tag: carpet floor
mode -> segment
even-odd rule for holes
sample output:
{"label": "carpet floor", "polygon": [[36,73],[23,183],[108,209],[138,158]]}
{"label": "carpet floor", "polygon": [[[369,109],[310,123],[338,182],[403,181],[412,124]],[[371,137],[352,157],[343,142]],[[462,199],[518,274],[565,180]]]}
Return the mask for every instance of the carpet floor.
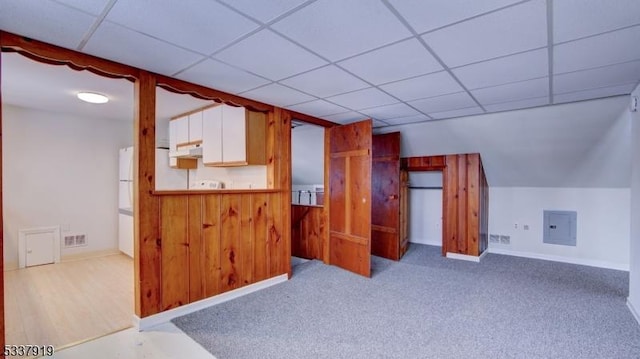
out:
{"label": "carpet floor", "polygon": [[291,280],[252,294],[175,319],[174,323],[219,359],[266,358],[596,358],[640,358],[640,327],[625,304],[628,293],[628,272],[490,254],[480,264],[442,258],[437,247],[412,244],[409,251],[399,263],[372,256],[372,279],[367,279],[318,261],[297,262]]}

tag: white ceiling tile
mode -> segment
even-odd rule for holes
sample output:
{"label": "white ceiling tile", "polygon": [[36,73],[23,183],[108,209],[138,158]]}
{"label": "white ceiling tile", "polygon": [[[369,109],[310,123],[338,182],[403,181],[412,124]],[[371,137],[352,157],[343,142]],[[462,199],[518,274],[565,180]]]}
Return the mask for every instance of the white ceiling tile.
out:
{"label": "white ceiling tile", "polygon": [[289,11],[309,0],[272,0],[266,1],[244,0],[220,0],[236,9],[264,23],[268,22]]}
{"label": "white ceiling tile", "polygon": [[[201,55],[182,49],[156,39],[106,21],[101,24],[87,43],[83,51],[87,53],[165,75],[170,75],[202,59]],[[150,59],[162,59],[162,61],[156,61]]]}
{"label": "white ceiling tile", "polygon": [[601,35],[559,45],[554,47],[554,73],[561,73],[578,70],[607,65],[640,59],[640,46],[636,45],[640,36],[640,26],[634,27]]}
{"label": "white ceiling tile", "polygon": [[554,97],[554,103],[562,103],[578,101],[620,95],[628,95],[633,91],[637,84],[635,83],[634,83],[605,87],[594,89],[567,93],[556,95]]}
{"label": "white ceiling tile", "polygon": [[538,97],[549,96],[549,78],[538,78],[540,79],[529,80],[491,87],[471,91],[472,94],[482,105],[500,103]]}
{"label": "white ceiling tile", "polygon": [[376,85],[399,80],[430,73],[442,70],[442,66],[436,60],[417,39],[410,39],[396,44],[390,45],[385,47],[338,63],[341,66],[364,79]]}
{"label": "white ceiling tile", "polygon": [[403,103],[397,103],[397,104],[382,106],[366,109],[359,111],[373,118],[380,120],[384,120],[392,118],[404,117],[411,116],[419,115],[420,113],[414,109],[407,105]]}
{"label": "white ceiling tile", "polygon": [[80,43],[84,35],[93,24],[96,18],[78,10],[51,1],[33,0],[1,0],[0,5],[0,29],[70,49],[75,49]]}
{"label": "white ceiling tile", "polygon": [[368,84],[334,65],[330,65],[284,80],[280,82],[284,84],[310,94],[320,97],[326,97],[348,92],[369,87]]}
{"label": "white ceiling tile", "polygon": [[524,100],[515,101],[488,105],[484,105],[485,109],[490,112],[495,112],[512,110],[549,105],[549,99],[548,95],[543,97],[526,99]]}
{"label": "white ceiling tile", "polygon": [[56,2],[64,4],[86,12],[95,15],[100,15],[104,11],[106,7],[110,0],[94,0],[90,1],[84,0],[53,0]]}
{"label": "white ceiling tile", "polygon": [[258,29],[258,24],[214,1],[184,0],[180,1],[162,0],[118,0],[105,19],[157,38],[203,54],[210,54],[253,30]]}
{"label": "white ceiling tile", "polygon": [[479,1],[457,0],[390,0],[390,2],[418,33],[422,33],[431,30],[459,21],[518,2],[519,0],[487,0]]}
{"label": "white ceiling tile", "polygon": [[235,94],[241,92],[249,90],[269,83],[270,81],[241,70],[239,70],[228,65],[215,60],[207,59],[206,60],[180,73],[176,77],[183,80],[195,83],[215,89]]}
{"label": "white ceiling tile", "polygon": [[359,0],[344,1],[340,0],[319,0],[272,25],[273,28],[330,60],[335,61],[409,37],[411,34],[381,1]]}
{"label": "white ceiling tile", "polygon": [[559,1],[553,1],[553,13],[554,23],[553,27],[555,43],[567,41],[608,31],[614,30],[631,25],[640,24],[640,1],[634,0],[592,0],[588,1],[582,0],[563,0]]}
{"label": "white ceiling tile", "polygon": [[425,115],[413,115],[415,116],[401,117],[384,120],[384,121],[390,125],[400,125],[419,122],[423,122],[431,119]]}
{"label": "white ceiling tile", "polygon": [[509,56],[465,66],[452,70],[461,82],[469,89],[474,89],[531,79],[548,76],[548,52],[546,48],[527,52]]}
{"label": "white ceiling tile", "polygon": [[497,57],[542,47],[547,45],[546,7],[544,0],[535,0],[515,6],[429,33],[423,36],[424,39],[448,66],[453,67]]}
{"label": "white ceiling tile", "polygon": [[418,100],[410,102],[411,105],[424,113],[435,113],[471,107],[477,105],[475,101],[465,92],[461,92],[457,93],[451,94],[441,96]]}
{"label": "white ceiling tile", "polygon": [[343,113],[348,110],[338,105],[336,105],[323,100],[316,100],[307,102],[287,107],[287,108],[297,112],[319,117],[341,113]]}
{"label": "white ceiling tile", "polygon": [[429,114],[432,118],[437,119],[441,119],[461,117],[475,115],[479,114],[483,114],[485,112],[478,106],[471,107],[462,109],[432,113]]}
{"label": "white ceiling tile", "polygon": [[555,94],[578,91],[595,88],[631,83],[640,81],[640,60],[626,63],[587,70],[573,72],[554,76],[554,84],[553,89]]}
{"label": "white ceiling tile", "polygon": [[377,120],[372,120],[372,127],[375,128],[379,128],[389,126],[386,122],[381,121]]}
{"label": "white ceiling tile", "polygon": [[341,124],[345,124],[359,121],[367,119],[367,117],[357,112],[350,111],[348,112],[327,116],[323,116],[323,119],[333,122]]}
{"label": "white ceiling tile", "polygon": [[327,62],[302,48],[276,34],[269,30],[265,29],[222,51],[214,56],[225,62],[247,70],[261,76],[274,80],[279,80],[326,64]]}
{"label": "white ceiling tile", "polygon": [[421,98],[425,98],[432,97],[444,94],[459,92],[463,89],[447,71],[442,71],[437,73],[422,76],[392,83],[380,86],[381,89],[404,101],[409,101]]}
{"label": "white ceiling tile", "polygon": [[271,84],[266,86],[246,92],[244,92],[240,95],[253,99],[277,106],[284,107],[313,100],[313,97],[300,92],[278,84]]}
{"label": "white ceiling tile", "polygon": [[353,110],[357,110],[390,104],[397,103],[397,100],[381,91],[375,88],[369,88],[328,98],[332,102]]}

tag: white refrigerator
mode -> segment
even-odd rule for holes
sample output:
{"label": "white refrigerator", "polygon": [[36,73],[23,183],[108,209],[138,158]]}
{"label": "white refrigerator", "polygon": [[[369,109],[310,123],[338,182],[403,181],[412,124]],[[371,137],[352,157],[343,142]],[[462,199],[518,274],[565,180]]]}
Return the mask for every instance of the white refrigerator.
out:
{"label": "white refrigerator", "polygon": [[[133,200],[134,196],[133,189],[133,147],[119,149],[119,220],[118,237],[119,250],[133,258]],[[156,148],[156,163],[155,174],[156,190],[188,190],[188,170],[174,169],[169,167],[169,149]]]}

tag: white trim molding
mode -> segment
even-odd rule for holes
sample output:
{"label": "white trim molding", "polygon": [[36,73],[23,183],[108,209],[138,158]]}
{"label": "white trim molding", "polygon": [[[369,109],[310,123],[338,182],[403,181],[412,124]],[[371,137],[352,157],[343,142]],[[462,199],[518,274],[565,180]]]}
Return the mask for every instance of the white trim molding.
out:
{"label": "white trim molding", "polygon": [[140,318],[134,315],[133,324],[140,331],[144,331],[161,324],[167,323],[175,318],[186,315],[205,308],[220,304],[281,283],[288,281],[288,274],[283,274],[278,276],[271,278],[243,287],[208,298],[159,313],[148,317]]}
{"label": "white trim molding", "polygon": [[628,297],[627,300],[627,305],[632,314],[638,323],[639,325],[640,323],[640,315],[638,311],[635,308],[629,299]]}
{"label": "white trim molding", "polygon": [[589,266],[616,270],[629,271],[629,265],[604,261],[588,259],[568,257],[534,253],[514,251],[490,247],[488,250],[490,253],[535,259],[545,260],[573,264]]}
{"label": "white trim molding", "polygon": [[487,254],[488,250],[486,250],[479,256],[475,256],[463,254],[448,252],[446,253],[446,257],[452,259],[462,260],[474,262],[479,263],[483,257]]}

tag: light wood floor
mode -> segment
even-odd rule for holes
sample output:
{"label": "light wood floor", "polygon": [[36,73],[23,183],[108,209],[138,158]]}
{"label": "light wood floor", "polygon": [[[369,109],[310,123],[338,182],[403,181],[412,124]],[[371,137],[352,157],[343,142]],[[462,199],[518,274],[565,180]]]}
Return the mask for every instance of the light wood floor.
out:
{"label": "light wood floor", "polygon": [[4,272],[5,284],[5,319],[7,344],[50,344],[58,348],[123,329],[131,326],[134,311],[133,276],[133,260],[122,253],[101,257],[46,265]]}

